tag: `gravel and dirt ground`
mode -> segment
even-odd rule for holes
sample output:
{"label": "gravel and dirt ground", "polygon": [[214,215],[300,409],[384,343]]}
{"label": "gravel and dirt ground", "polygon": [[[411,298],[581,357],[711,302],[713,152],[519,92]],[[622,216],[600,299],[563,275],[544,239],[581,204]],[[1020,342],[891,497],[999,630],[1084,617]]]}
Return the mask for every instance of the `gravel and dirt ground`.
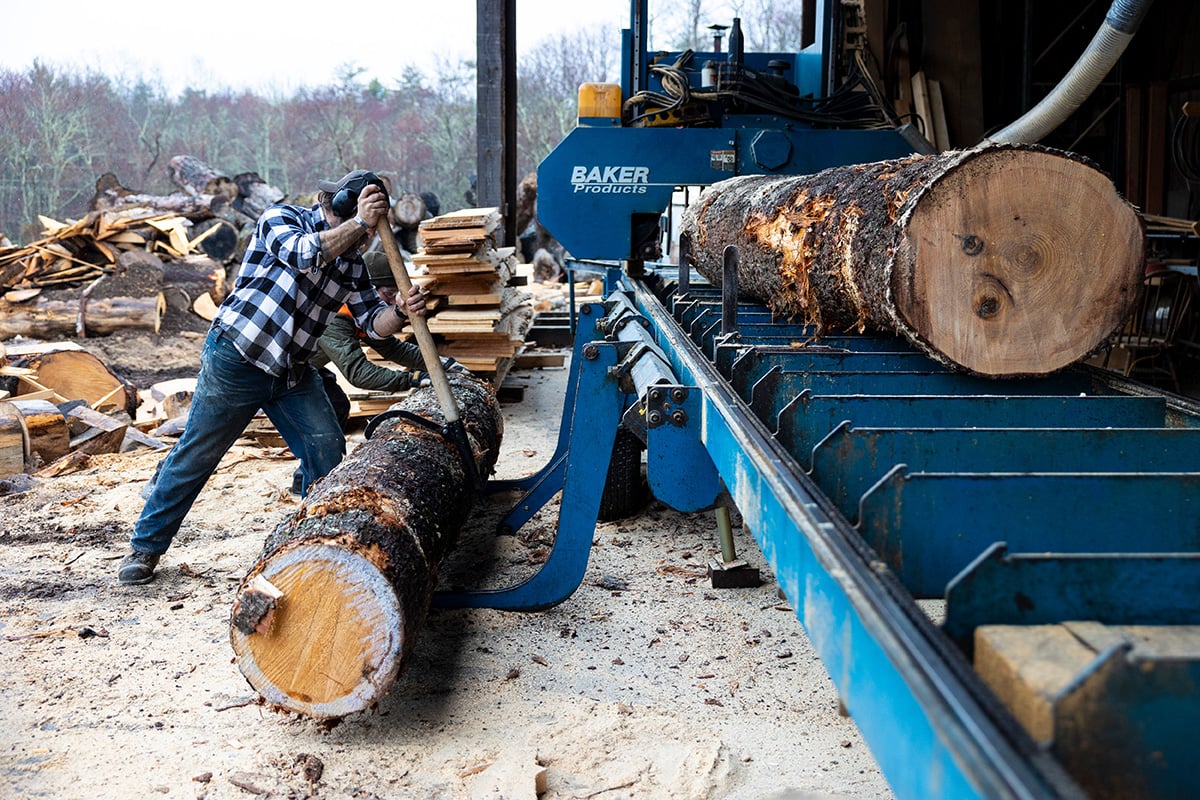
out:
{"label": "gravel and dirt ground", "polygon": [[[274,525],[297,505],[289,490],[295,461],[288,452],[244,440],[231,450],[202,494],[151,585],[117,586],[114,574],[143,501],[138,495],[161,456],[148,450],[93,458],[80,472],[33,480],[0,498],[0,798],[242,798],[534,798],[534,772],[545,767],[543,800],[645,798],[650,800],[828,798],[889,798],[891,794],[852,721],[839,714],[836,693],[791,610],[782,601],[754,543],[735,526],[738,553],[762,569],[766,581],[757,589],[712,590],[704,566],[718,552],[713,514],[682,515],[654,502],[635,518],[598,524],[585,581],[566,603],[532,614],[482,610],[432,610],[409,666],[376,711],[327,725],[265,709],[232,662],[228,618],[235,588]],[[523,399],[504,405],[505,433],[497,477],[518,478],[538,470],[554,448],[567,369],[511,371],[509,380],[526,386]],[[142,389],[157,380],[194,375],[204,325],[191,323],[160,332],[86,340],[85,346]],[[468,526],[459,571],[476,572],[481,585],[502,585],[535,568],[554,536],[557,509],[553,502],[512,537],[495,538],[486,524]],[[505,507],[481,500],[479,520]]]}

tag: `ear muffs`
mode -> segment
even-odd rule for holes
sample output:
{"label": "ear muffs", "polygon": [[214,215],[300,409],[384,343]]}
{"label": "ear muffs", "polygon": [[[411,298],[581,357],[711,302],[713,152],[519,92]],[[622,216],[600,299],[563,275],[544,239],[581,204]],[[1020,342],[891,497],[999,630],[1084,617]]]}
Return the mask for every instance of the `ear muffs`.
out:
{"label": "ear muffs", "polygon": [[385,188],[381,179],[373,172],[369,172],[364,175],[360,176],[347,185],[336,192],[331,200],[331,209],[339,218],[348,219],[356,215],[358,197],[367,186],[373,184],[383,189]]}
{"label": "ear muffs", "polygon": [[358,191],[352,191],[348,188],[343,188],[334,195],[331,201],[331,207],[334,213],[339,217],[343,219],[348,219],[356,215],[357,207],[357,202],[361,189]]}

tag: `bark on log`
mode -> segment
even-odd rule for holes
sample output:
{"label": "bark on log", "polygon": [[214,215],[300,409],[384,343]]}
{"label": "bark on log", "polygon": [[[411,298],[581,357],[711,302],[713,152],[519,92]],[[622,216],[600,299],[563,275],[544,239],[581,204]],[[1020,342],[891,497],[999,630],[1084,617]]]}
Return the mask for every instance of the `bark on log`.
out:
{"label": "bark on log", "polygon": [[173,214],[196,220],[218,217],[225,213],[230,207],[229,199],[219,194],[209,194],[193,196],[182,193],[167,195],[131,194],[120,194],[110,191],[101,191],[94,196],[92,210],[108,211],[119,215],[132,210],[149,208],[155,213],[164,213]]}
{"label": "bark on log", "polygon": [[238,188],[235,182],[196,157],[187,155],[180,155],[170,158],[167,169],[170,179],[188,195],[221,195],[231,202],[237,197]]}
{"label": "bark on log", "polygon": [[[54,340],[76,335],[79,321],[82,298],[80,290],[45,291],[31,300],[19,303],[10,303],[0,299],[0,338],[7,339],[19,336],[36,339]],[[83,307],[83,329],[87,335],[106,335],[117,331],[130,329],[158,331],[165,302],[160,293],[150,297],[105,298],[86,302]]]}
{"label": "bark on log", "polygon": [[[452,548],[472,506],[474,492],[452,440],[409,420],[385,423],[325,478],[315,484],[299,509],[267,538],[262,554],[241,582],[231,618],[231,641],[240,671],[269,704],[319,719],[335,719],[370,708],[384,696],[403,669],[425,617],[441,563]],[[453,373],[449,377],[481,476],[492,473],[501,441],[502,420],[494,389],[485,380]],[[444,425],[434,391],[427,388],[412,393],[398,407]],[[263,580],[283,594],[277,599],[261,589]]]}
{"label": "bark on log", "polygon": [[738,294],[766,303],[777,316],[816,326],[820,334],[841,330],[877,330],[901,335],[938,361],[956,369],[995,378],[1047,374],[1079,361],[1105,342],[1132,313],[1141,291],[1144,265],[1144,224],[1135,209],[1119,196],[1110,179],[1080,156],[1031,145],[1004,144],[839,168],[801,177],[741,176],[714,184],[686,211],[681,231],[690,238],[697,270],[720,286],[723,249],[731,243],[739,247]]}

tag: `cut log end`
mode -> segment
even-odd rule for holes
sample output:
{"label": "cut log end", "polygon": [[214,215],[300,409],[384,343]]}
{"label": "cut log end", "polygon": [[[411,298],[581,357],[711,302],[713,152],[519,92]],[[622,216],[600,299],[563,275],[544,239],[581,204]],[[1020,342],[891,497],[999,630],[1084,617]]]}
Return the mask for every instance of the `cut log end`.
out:
{"label": "cut log end", "polygon": [[1114,192],[1111,181],[1100,172],[1044,151],[998,150],[983,153],[940,179],[913,209],[891,279],[896,312],[931,348],[973,373],[995,377],[1047,374],[1083,359],[1123,323],[1134,306],[1141,275],[1143,228],[1136,211]]}
{"label": "cut log end", "polygon": [[[370,708],[399,673],[403,648],[404,614],[394,589],[368,553],[346,549],[343,543],[307,542],[300,546],[281,549],[260,563],[258,574],[281,592],[267,633],[246,632],[237,624],[231,625],[231,641],[241,673],[268,703],[319,719],[338,719]],[[254,593],[250,581],[244,584],[244,593]]]}

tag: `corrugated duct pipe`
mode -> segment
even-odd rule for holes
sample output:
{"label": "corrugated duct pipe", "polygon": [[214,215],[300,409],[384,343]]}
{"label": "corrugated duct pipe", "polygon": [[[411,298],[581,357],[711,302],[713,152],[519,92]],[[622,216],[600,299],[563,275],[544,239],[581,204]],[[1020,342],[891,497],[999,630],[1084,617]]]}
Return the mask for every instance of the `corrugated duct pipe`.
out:
{"label": "corrugated duct pipe", "polygon": [[1087,99],[1113,67],[1128,45],[1153,0],[1116,0],[1111,6],[1104,21],[1084,52],[1068,73],[1043,100],[1021,117],[996,133],[986,137],[987,141],[1025,143],[1036,143],[1056,128]]}

